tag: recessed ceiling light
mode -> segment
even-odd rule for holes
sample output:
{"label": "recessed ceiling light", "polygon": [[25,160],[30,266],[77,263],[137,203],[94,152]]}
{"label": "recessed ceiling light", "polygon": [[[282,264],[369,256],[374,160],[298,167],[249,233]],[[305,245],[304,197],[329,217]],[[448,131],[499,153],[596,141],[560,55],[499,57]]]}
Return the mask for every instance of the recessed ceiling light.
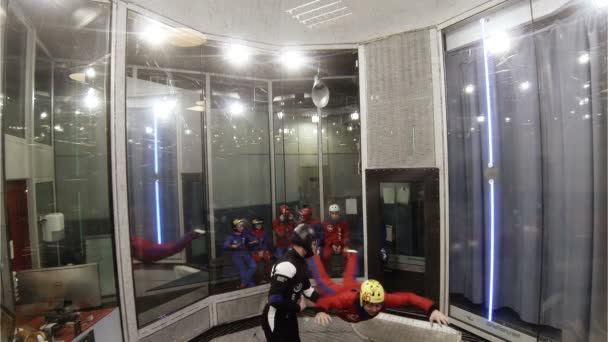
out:
{"label": "recessed ceiling light", "polygon": [[248,47],[241,45],[235,44],[231,44],[226,48],[225,53],[225,59],[234,65],[239,66],[244,64],[250,60],[251,51]]}

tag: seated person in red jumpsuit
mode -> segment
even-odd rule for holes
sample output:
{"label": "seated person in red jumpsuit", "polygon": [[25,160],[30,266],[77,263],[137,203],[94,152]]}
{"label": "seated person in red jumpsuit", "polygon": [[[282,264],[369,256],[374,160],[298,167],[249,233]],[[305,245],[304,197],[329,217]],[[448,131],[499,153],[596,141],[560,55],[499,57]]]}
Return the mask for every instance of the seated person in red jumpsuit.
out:
{"label": "seated person in red jumpsuit", "polygon": [[279,207],[279,217],[273,221],[273,230],[276,236],[276,243],[275,256],[278,258],[282,257],[286,252],[290,246],[290,239],[293,231],[296,225],[293,214],[292,215],[290,208],[284,204]]}
{"label": "seated person in red jumpsuit", "polygon": [[271,265],[270,260],[270,253],[269,248],[270,246],[266,232],[264,230],[264,220],[258,217],[252,218],[252,222],[253,228],[248,232],[249,240],[249,247],[253,258],[258,266],[262,259],[265,263],[265,267],[266,273],[270,274],[270,269]]}
{"label": "seated person in red jumpsuit", "polygon": [[345,255],[344,251],[348,249],[349,233],[349,229],[347,221],[342,219],[340,213],[340,208],[338,204],[333,204],[329,206],[329,212],[330,218],[325,220],[322,224],[323,242],[323,248],[322,255],[323,259],[326,263],[331,259],[332,255]]}
{"label": "seated person in red jumpsuit", "polygon": [[315,304],[315,308],[318,312],[314,319],[318,324],[325,325],[329,324],[332,319],[327,313],[332,311],[339,317],[348,322],[355,323],[375,318],[384,308],[399,307],[411,305],[420,308],[429,314],[429,321],[448,325],[448,318],[441,312],[437,308],[431,300],[409,292],[386,293],[378,281],[371,279],[364,281],[361,285],[354,277],[357,263],[356,250],[347,250],[347,263],[342,284],[336,284],[328,277],[318,256],[314,256],[314,262],[309,264],[316,282],[316,287],[322,296]]}
{"label": "seated person in red jumpsuit", "polygon": [[315,238],[314,242],[316,246],[315,254],[320,254],[322,238],[323,234],[322,233],[321,222],[313,217],[313,212],[311,208],[305,206],[299,210],[300,217],[297,224],[303,223],[309,225],[315,232]]}
{"label": "seated person in red jumpsuit", "polygon": [[152,263],[166,258],[179,252],[188,246],[194,240],[199,238],[206,233],[200,229],[194,229],[193,231],[189,232],[175,242],[169,243],[155,243],[136,236],[131,237],[131,252],[133,258],[144,263]]}

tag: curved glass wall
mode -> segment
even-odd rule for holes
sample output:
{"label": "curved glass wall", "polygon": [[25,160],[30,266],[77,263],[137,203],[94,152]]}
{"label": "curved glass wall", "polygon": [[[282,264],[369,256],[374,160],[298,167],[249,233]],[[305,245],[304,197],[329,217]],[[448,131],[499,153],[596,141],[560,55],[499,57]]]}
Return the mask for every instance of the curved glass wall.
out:
{"label": "curved glass wall", "polygon": [[[2,115],[2,186],[3,194],[2,254],[2,340],[11,340],[15,333],[17,340],[28,334],[52,334],[57,339],[65,339],[74,335],[73,326],[65,323],[81,321],[82,332],[110,314],[118,316],[118,300],[115,276],[113,221],[110,208],[109,147],[109,94],[110,4],[92,1],[44,2],[34,0],[2,1],[2,81],[0,100]],[[52,330],[41,328],[44,323],[57,323]],[[121,333],[118,328],[110,337],[120,341]]]}
{"label": "curved glass wall", "polygon": [[606,157],[607,13],[602,1],[513,1],[445,30],[450,216],[450,315],[502,338],[520,341],[604,341],[606,337]]}
{"label": "curved glass wall", "polygon": [[[315,218],[320,218],[330,201],[338,203],[354,232],[360,227],[361,187],[359,168],[359,144],[358,105],[356,53],[350,50],[298,52],[299,68],[287,69],[279,51],[269,51],[209,40],[202,33],[162,23],[129,11],[127,26],[127,160],[131,249],[138,325],[142,327],[208,296],[267,283],[269,268],[284,248],[277,226],[281,204],[290,207],[291,224],[295,226],[300,218],[298,211],[306,206],[312,208]],[[317,124],[312,122],[312,112],[316,113],[310,94],[319,63],[333,98]],[[322,135],[327,120],[331,120],[332,129],[342,131],[343,137],[336,133]],[[323,166],[324,182],[320,181],[319,156],[325,154]],[[254,230],[253,220],[262,220],[260,230]],[[321,152],[319,138],[324,138],[326,147]],[[236,226],[243,222],[242,233]],[[341,258],[336,267],[343,267]],[[322,198],[324,188],[329,190]]]}

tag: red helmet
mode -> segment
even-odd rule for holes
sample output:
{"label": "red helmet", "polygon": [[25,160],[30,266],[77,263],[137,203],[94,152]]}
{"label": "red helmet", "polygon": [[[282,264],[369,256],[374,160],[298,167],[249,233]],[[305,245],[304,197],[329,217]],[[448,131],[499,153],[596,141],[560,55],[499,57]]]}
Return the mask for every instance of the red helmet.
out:
{"label": "red helmet", "polygon": [[299,213],[303,221],[307,221],[311,219],[312,217],[312,209],[307,207],[305,208],[300,209]]}
{"label": "red helmet", "polygon": [[290,209],[286,204],[284,204],[279,207],[279,215],[283,215],[289,213],[290,213],[291,210]]}

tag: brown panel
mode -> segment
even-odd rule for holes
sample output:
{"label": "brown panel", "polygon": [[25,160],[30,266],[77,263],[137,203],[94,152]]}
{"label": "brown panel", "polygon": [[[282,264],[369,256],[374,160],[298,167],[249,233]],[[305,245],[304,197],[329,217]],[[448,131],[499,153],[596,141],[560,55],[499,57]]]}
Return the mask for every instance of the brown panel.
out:
{"label": "brown panel", "polygon": [[7,224],[10,234],[10,239],[13,243],[14,257],[12,261],[12,270],[15,271],[27,270],[32,268],[31,251],[29,236],[28,209],[27,194],[27,187],[25,179],[16,181],[8,181],[5,183],[6,189],[6,199]]}

